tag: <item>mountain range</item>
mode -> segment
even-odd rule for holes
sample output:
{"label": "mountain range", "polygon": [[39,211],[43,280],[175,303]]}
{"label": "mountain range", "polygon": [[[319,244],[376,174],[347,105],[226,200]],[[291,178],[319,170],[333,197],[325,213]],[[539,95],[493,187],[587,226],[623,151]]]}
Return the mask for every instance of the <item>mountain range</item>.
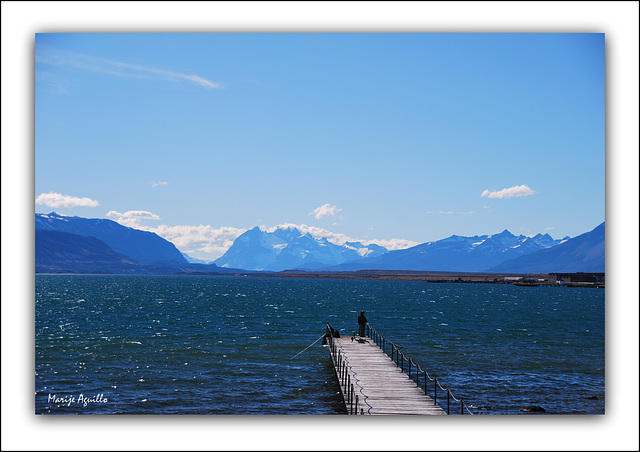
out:
{"label": "mountain range", "polygon": [[223,256],[213,262],[217,265],[223,267],[234,267],[262,271],[280,271],[294,269],[316,270],[329,266],[355,261],[360,261],[368,257],[380,256],[387,252],[386,248],[373,244],[366,246],[359,242],[347,242],[341,246],[333,243],[324,238],[314,238],[311,234],[302,232],[294,226],[276,228],[273,232],[262,231],[258,226],[247,231],[237,238],[232,245]]}
{"label": "mountain range", "polygon": [[551,248],[569,239],[569,237],[559,240],[555,240],[547,234],[530,237],[522,235],[516,236],[504,229],[500,234],[467,237],[454,235],[438,241],[424,243],[407,249],[391,251],[383,255],[367,258],[359,262],[351,262],[333,267],[332,271],[354,271],[363,269],[433,271],[480,272],[508,260],[539,251]]}
{"label": "mountain range", "polygon": [[63,216],[54,212],[49,214],[35,214],[35,229],[64,232],[89,237],[94,237],[104,242],[117,253],[125,255],[137,262],[147,264],[186,264],[187,261],[179,250],[171,243],[153,233],[123,226],[114,221],[106,219],[88,219],[80,217],[73,217]]}
{"label": "mountain range", "polygon": [[505,261],[489,269],[488,272],[531,273],[554,273],[584,272],[605,273],[605,224],[604,222],[591,231],[580,235],[557,246],[519,257],[512,260]]}
{"label": "mountain range", "polygon": [[123,226],[111,220],[70,217],[52,214],[36,214],[36,272],[88,272],[142,274],[173,273],[224,273],[295,270],[324,271],[389,270],[510,273],[589,272],[604,272],[604,222],[593,230],[572,239],[568,237],[557,240],[545,233],[530,237],[522,235],[516,236],[505,230],[498,234],[468,237],[453,235],[445,239],[421,244],[407,249],[390,251],[378,245],[349,242],[339,245],[303,232],[294,226],[280,227],[268,232],[255,227],[238,237],[224,255],[212,263],[204,264],[180,252],[173,244],[153,233]]}

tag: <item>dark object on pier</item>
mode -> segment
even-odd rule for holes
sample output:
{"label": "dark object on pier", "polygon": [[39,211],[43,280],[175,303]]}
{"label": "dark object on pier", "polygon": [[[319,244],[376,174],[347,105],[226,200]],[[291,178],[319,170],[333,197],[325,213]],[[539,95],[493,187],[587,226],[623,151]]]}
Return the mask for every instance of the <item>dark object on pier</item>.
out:
{"label": "dark object on pier", "polygon": [[325,334],[323,338],[322,345],[326,345],[327,343],[327,337],[330,335],[335,338],[340,338],[340,333],[333,328],[329,325],[327,323],[328,330]]}

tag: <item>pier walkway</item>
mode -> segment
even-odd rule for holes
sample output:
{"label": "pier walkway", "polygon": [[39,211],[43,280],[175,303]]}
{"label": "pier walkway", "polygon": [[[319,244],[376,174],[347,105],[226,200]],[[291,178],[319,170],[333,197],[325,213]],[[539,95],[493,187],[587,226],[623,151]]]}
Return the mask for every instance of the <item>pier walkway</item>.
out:
{"label": "pier walkway", "polygon": [[[359,337],[355,336],[333,337],[331,327],[327,324],[327,336],[332,361],[348,413],[355,415],[447,415],[446,411],[435,403],[433,399],[426,394],[427,374],[424,373],[424,391],[420,386],[420,375],[416,367],[415,381],[404,370],[404,365],[400,368],[376,342],[375,337]],[[392,353],[400,353],[392,343]],[[447,387],[447,396],[451,395]]]}

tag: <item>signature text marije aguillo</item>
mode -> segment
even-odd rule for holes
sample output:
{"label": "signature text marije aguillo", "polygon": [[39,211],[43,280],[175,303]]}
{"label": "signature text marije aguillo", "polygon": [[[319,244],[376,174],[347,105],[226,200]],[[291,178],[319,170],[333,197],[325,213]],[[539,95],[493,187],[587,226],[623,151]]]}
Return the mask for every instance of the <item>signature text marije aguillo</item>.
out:
{"label": "signature text marije aguillo", "polygon": [[94,396],[85,396],[81,394],[77,397],[71,395],[67,396],[58,396],[54,394],[53,395],[49,394],[48,397],[48,402],[60,405],[61,404],[65,404],[70,407],[73,404],[77,404],[81,405],[85,407],[92,403],[107,403],[109,399],[104,398],[103,394],[97,394]]}

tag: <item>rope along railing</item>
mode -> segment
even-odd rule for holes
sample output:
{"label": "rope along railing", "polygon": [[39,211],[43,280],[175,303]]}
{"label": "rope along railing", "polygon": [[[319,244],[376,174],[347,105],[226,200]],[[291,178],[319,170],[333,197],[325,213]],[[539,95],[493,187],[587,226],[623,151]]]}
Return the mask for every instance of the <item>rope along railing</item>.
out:
{"label": "rope along railing", "polygon": [[356,376],[348,362],[346,356],[334,340],[334,330],[327,323],[327,331],[325,336],[330,349],[330,353],[333,360],[336,373],[343,396],[348,414],[355,415],[361,415],[365,414],[364,405],[367,405],[365,401],[361,400],[357,392],[359,392]]}
{"label": "rope along railing", "polygon": [[[435,374],[432,378],[425,369],[404,354],[400,349],[403,347],[389,341],[376,330],[368,323],[366,325],[366,335],[379,346],[404,373],[407,373],[410,379],[416,382],[417,386],[422,388],[426,395],[430,395],[428,390],[432,389],[434,405],[437,405],[438,395],[438,389],[446,393],[447,403],[446,413],[451,415],[451,401],[460,402],[460,410],[459,414],[465,414],[465,410],[472,415],[473,414],[465,403],[463,399],[458,399],[454,397],[449,387],[443,387]],[[387,349],[390,345],[390,355]],[[415,379],[413,370],[415,367]],[[433,381],[433,385],[429,384]]]}

